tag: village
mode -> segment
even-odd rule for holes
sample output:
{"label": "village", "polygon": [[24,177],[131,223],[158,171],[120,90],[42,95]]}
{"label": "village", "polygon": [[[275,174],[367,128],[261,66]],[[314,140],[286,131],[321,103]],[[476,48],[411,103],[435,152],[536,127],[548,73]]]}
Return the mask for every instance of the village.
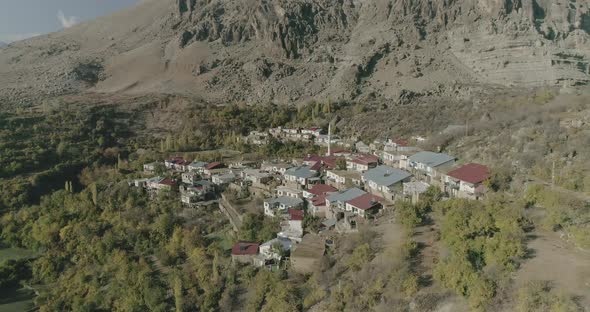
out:
{"label": "village", "polygon": [[[420,149],[418,145],[424,138],[418,136],[409,139],[391,138],[376,140],[368,144],[361,141],[351,143],[332,135],[329,127],[326,135],[321,128],[301,129],[275,128],[265,132],[253,131],[242,139],[252,145],[265,145],[271,140],[312,142],[326,151],[320,155],[303,155],[295,159],[267,159],[255,161],[240,160],[228,162],[208,162],[176,156],[163,161],[144,164],[143,169],[144,178],[130,181],[130,185],[144,189],[151,194],[172,191],[185,206],[196,208],[217,203],[237,232],[239,228],[243,208],[238,210],[232,202],[236,197],[247,201],[251,211],[280,221],[280,230],[274,239],[264,242],[238,241],[231,250],[232,262],[273,269],[281,265],[289,265],[298,273],[309,273],[318,267],[334,236],[357,231],[361,225],[370,225],[386,213],[395,209],[395,204],[401,201],[419,202],[421,196],[431,188],[439,189],[448,198],[456,197],[477,200],[487,192],[484,183],[490,175],[490,169],[484,165],[460,161],[454,156]],[[313,218],[320,223],[319,228],[311,229],[304,226],[306,218]]]}

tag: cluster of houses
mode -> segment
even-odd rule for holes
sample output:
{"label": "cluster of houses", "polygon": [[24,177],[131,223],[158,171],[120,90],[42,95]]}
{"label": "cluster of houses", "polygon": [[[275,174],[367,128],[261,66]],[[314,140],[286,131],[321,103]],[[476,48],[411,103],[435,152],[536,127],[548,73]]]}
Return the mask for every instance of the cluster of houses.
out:
{"label": "cluster of houses", "polygon": [[305,128],[288,128],[279,127],[275,128],[272,128],[267,131],[251,131],[244,139],[245,142],[252,145],[264,145],[269,143],[272,138],[284,142],[305,142],[314,143],[318,145],[325,146],[330,144],[335,145],[344,145],[346,142],[336,135],[330,135],[325,133],[322,128],[317,127]]}
{"label": "cluster of houses", "polygon": [[[236,262],[262,266],[276,265],[288,258],[293,268],[303,273],[309,272],[321,259],[326,247],[321,238],[323,234],[357,231],[359,225],[379,217],[385,207],[393,206],[399,200],[419,201],[421,195],[431,187],[439,188],[450,197],[478,199],[485,193],[484,181],[491,175],[489,169],[484,165],[472,163],[458,166],[456,158],[447,154],[421,150],[407,140],[393,139],[368,145],[357,145],[356,151],[332,150],[326,155],[307,155],[301,159],[225,165],[217,162],[188,161],[178,156],[159,163],[144,164],[145,174],[154,174],[163,168],[177,178],[152,177],[133,181],[134,185],[154,192],[179,190],[181,202],[188,205],[194,205],[215,197],[222,190],[228,187],[248,188],[250,195],[263,199],[259,211],[269,218],[279,218],[280,230],[274,239],[267,242],[238,242],[232,249],[232,258]],[[269,130],[268,134],[294,138],[299,134],[319,136],[321,132],[277,128]],[[304,220],[308,215],[321,219],[321,233],[305,233]]]}
{"label": "cluster of houses", "polygon": [[[280,261],[291,250],[290,262],[295,269],[304,273],[310,270],[309,263],[319,263],[317,257],[321,257],[324,244],[318,244],[316,234],[306,234],[301,222],[308,214],[322,219],[322,231],[343,233],[357,230],[359,224],[378,217],[385,207],[393,205],[399,200],[410,200],[415,203],[430,187],[439,188],[450,197],[478,199],[485,193],[484,181],[489,178],[490,172],[486,166],[473,163],[458,166],[456,157],[446,154],[420,150],[405,140],[396,139],[385,142],[382,150],[366,153],[339,151],[326,156],[316,155],[308,155],[302,159],[289,162],[264,162],[259,169],[252,169],[251,176],[258,176],[264,173],[272,175],[272,179],[279,182],[273,194],[264,200],[263,209],[265,215],[272,218],[281,217],[281,231],[275,240],[258,245],[251,242],[238,242],[232,251],[232,257],[242,263],[249,263],[262,266],[270,261]],[[268,246],[281,245],[279,249],[287,253],[268,252]],[[304,252],[297,253],[298,248],[303,248]]]}

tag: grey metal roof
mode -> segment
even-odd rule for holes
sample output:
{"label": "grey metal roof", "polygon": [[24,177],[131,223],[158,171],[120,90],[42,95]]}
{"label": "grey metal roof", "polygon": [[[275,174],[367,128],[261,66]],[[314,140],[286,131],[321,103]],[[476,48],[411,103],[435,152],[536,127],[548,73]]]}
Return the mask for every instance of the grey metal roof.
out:
{"label": "grey metal roof", "polygon": [[277,243],[281,244],[283,249],[286,250],[291,250],[293,244],[291,240],[285,237],[279,237],[275,238],[262,244],[261,247],[264,246],[272,246]]}
{"label": "grey metal roof", "polygon": [[331,202],[345,202],[366,194],[366,192],[360,189],[356,188],[352,188],[345,191],[333,194],[327,197],[327,199]]}
{"label": "grey metal roof", "polygon": [[287,170],[286,170],[285,174],[288,175],[292,175],[298,178],[309,178],[313,177],[317,174],[316,172],[311,170],[311,167],[307,166],[300,166],[298,167],[291,168]]}
{"label": "grey metal roof", "polygon": [[409,157],[409,161],[411,162],[424,164],[430,167],[435,167],[456,159],[456,158],[446,154],[440,153],[436,153],[427,151],[423,151],[413,155]]}
{"label": "grey metal roof", "polygon": [[192,162],[189,166],[194,168],[198,168],[207,166],[208,163],[200,161],[194,161],[196,162]]}
{"label": "grey metal roof", "polygon": [[265,201],[272,205],[277,203],[281,205],[283,205],[287,207],[292,207],[297,206],[303,203],[303,200],[299,198],[290,197],[286,196],[282,196],[282,197],[273,198]]}
{"label": "grey metal roof", "polygon": [[375,168],[369,170],[364,173],[363,176],[367,181],[371,181],[381,186],[390,186],[400,182],[412,176],[411,174],[405,171],[387,166],[382,165]]}

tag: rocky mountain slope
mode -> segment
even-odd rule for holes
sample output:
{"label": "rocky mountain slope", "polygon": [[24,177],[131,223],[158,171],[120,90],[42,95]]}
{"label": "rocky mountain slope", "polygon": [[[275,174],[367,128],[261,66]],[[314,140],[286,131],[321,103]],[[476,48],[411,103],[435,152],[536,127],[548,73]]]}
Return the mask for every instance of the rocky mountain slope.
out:
{"label": "rocky mountain slope", "polygon": [[281,103],[305,101],[312,98],[359,99],[378,97],[397,101],[411,94],[452,94],[460,86],[486,85],[515,86],[533,86],[571,84],[586,84],[590,77],[590,29],[589,0],[372,0],[146,0],[133,8],[55,33],[11,44],[0,55],[0,97],[23,105],[41,96],[81,92],[169,93],[200,97],[214,103],[237,101],[251,103],[272,101]]}

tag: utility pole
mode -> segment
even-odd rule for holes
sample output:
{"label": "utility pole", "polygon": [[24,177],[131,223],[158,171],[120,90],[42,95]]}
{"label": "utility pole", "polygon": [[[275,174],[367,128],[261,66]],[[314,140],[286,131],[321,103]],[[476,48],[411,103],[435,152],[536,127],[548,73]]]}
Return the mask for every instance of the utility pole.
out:
{"label": "utility pole", "polygon": [[328,137],[328,149],[327,156],[331,156],[331,121],[329,122]]}

